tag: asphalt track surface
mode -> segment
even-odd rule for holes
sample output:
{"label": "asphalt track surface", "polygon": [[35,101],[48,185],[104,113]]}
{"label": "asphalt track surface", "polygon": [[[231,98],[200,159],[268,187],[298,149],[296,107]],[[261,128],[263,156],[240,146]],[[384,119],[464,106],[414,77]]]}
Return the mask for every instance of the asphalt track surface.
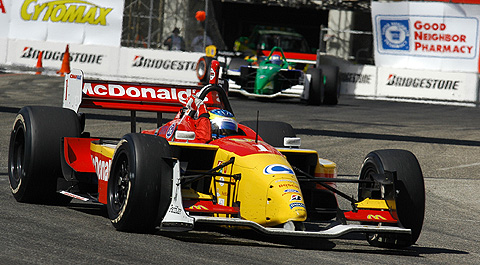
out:
{"label": "asphalt track surface", "polygon": [[[416,155],[423,169],[426,187],[426,216],[422,233],[416,245],[402,250],[381,249],[369,246],[362,235],[350,235],[330,240],[267,237],[247,231],[230,231],[219,228],[202,227],[198,230],[184,233],[136,234],[117,232],[110,223],[103,207],[74,201],[67,207],[36,205],[17,203],[10,192],[7,173],[8,142],[12,124],[18,110],[25,105],[46,105],[61,106],[63,80],[57,77],[11,74],[0,74],[0,145],[1,149],[0,180],[0,264],[230,264],[480,264],[480,109],[476,108],[360,100],[342,97],[338,106],[307,106],[292,100],[265,102],[232,97],[231,102],[238,120],[254,120],[258,109],[262,120],[275,120],[290,122],[302,140],[303,147],[317,150],[321,157],[337,162],[339,174],[358,174],[363,159],[368,152],[376,149],[397,148],[410,150]],[[87,111],[87,129],[94,136],[120,137],[130,130],[128,111]],[[156,127],[152,114],[139,114],[138,126],[143,129]],[[341,185],[340,188],[351,194],[356,194],[356,186]]]}

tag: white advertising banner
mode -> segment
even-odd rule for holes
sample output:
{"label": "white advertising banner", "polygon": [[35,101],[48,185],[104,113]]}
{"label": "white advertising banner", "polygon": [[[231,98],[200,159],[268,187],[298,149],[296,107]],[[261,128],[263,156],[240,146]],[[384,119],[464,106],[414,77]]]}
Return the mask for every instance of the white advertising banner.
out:
{"label": "white advertising banner", "polygon": [[427,100],[454,102],[477,102],[478,73],[452,73],[433,71],[423,71],[392,68],[378,67],[377,97],[394,98],[422,99]]}
{"label": "white advertising banner", "polygon": [[2,65],[6,63],[7,53],[8,40],[5,38],[0,37],[0,65]]}
{"label": "white advertising banner", "polygon": [[13,0],[0,0],[0,38],[7,38],[8,36],[10,19],[11,9],[11,1]]}
{"label": "white advertising banner", "polygon": [[153,50],[145,49],[122,48],[120,50],[119,75],[124,76],[148,78],[168,80],[180,80],[186,82],[199,82],[195,71],[197,60],[205,54],[203,53],[191,53],[176,51]]}
{"label": "white advertising banner", "polygon": [[457,4],[433,2],[381,2],[373,1],[372,6],[372,20],[374,31],[375,61],[377,66],[388,66],[401,68],[439,70],[443,71],[478,72],[479,68],[479,33],[480,5]]}
{"label": "white advertising banner", "polygon": [[375,96],[376,92],[377,69],[375,66],[365,65],[345,65],[340,68],[341,90],[341,94],[353,95],[358,96]]}
{"label": "white advertising banner", "polygon": [[10,23],[8,37],[10,39],[33,40],[51,42],[71,43],[91,45],[120,46],[122,26],[122,22],[124,1],[98,0],[91,0],[87,1],[79,0],[16,0],[11,2]]}
{"label": "white advertising banner", "polygon": [[[8,50],[7,63],[15,66],[36,67],[40,51],[42,51],[42,63],[44,68],[51,68],[60,70],[62,65],[63,58],[66,50],[66,44],[62,43],[58,43],[37,41],[13,40],[8,40]],[[70,64],[70,69],[74,68],[81,69],[88,73],[92,73],[108,75],[115,75],[117,70],[119,48],[114,48],[105,46],[69,44]]]}

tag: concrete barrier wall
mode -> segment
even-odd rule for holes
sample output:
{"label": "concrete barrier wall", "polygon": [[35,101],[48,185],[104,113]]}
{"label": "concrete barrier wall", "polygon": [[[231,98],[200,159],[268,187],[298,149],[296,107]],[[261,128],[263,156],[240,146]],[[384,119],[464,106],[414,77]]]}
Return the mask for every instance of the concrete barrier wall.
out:
{"label": "concrete barrier wall", "polygon": [[[424,102],[473,106],[478,105],[478,73],[472,73],[448,72],[404,69],[384,67],[377,67],[370,65],[343,64],[339,65],[341,74],[341,93],[358,97],[387,100]],[[174,84],[194,84],[198,82],[195,71],[196,62],[204,54],[173,51],[127,48],[122,48],[93,45],[70,44],[69,48],[70,56],[70,67],[84,70],[87,78],[107,79],[137,82],[152,82]],[[66,44],[36,41],[0,39],[0,66],[14,70],[34,70],[37,63],[39,52],[43,52],[42,60],[45,74],[55,74],[61,67]]]}

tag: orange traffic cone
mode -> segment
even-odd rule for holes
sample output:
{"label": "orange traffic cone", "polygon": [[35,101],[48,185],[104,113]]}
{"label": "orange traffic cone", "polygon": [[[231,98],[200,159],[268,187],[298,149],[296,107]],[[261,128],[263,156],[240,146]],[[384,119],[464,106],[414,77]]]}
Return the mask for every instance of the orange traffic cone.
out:
{"label": "orange traffic cone", "polygon": [[69,49],[69,45],[66,46],[66,51],[65,51],[62,63],[61,69],[58,72],[57,70],[57,74],[60,74],[60,76],[64,76],[65,74],[70,72],[70,58]]}
{"label": "orange traffic cone", "polygon": [[43,56],[43,52],[41,50],[39,53],[37,62],[36,67],[37,70],[36,75],[40,75],[42,73],[43,69],[42,60]]}

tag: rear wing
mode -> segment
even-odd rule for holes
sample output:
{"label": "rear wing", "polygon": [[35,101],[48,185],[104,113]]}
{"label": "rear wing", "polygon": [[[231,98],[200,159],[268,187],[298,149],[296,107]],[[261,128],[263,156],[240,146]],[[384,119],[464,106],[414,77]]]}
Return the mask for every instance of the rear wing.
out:
{"label": "rear wing", "polygon": [[186,86],[142,83],[133,83],[113,81],[85,80],[83,71],[74,68],[65,78],[64,89],[63,108],[73,109],[77,113],[80,107],[87,108],[112,109],[136,111],[147,111],[161,113],[176,113],[184,106],[190,95],[197,94],[202,88],[198,86]]}

